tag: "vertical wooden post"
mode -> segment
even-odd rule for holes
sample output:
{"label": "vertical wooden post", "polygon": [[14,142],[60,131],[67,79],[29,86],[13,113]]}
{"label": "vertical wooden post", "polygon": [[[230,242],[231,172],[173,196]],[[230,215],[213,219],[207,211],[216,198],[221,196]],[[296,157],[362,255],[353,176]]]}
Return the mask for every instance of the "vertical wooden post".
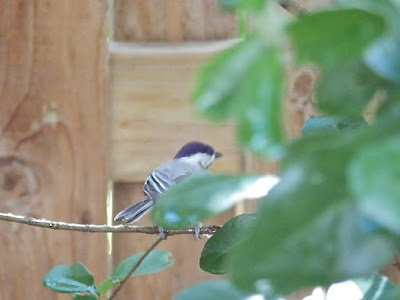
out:
{"label": "vertical wooden post", "polygon": [[[90,1],[69,0],[47,1],[2,0],[0,4],[0,211],[65,221],[85,223],[105,223],[105,203],[108,172],[107,167],[107,43],[106,0]],[[93,235],[81,233],[52,231],[1,222],[0,227],[0,299],[57,299],[62,297],[44,289],[41,278],[56,264],[69,264],[79,261],[84,262],[97,277],[104,278],[106,271],[105,234]]]}
{"label": "vertical wooden post", "polygon": [[[152,1],[130,0],[115,0],[114,27],[114,37],[117,42],[142,42],[136,43],[118,44],[120,52],[111,52],[111,99],[113,107],[113,158],[117,152],[130,159],[125,164],[136,164],[135,172],[124,170],[120,164],[114,167],[113,178],[126,181],[115,183],[114,204],[115,212],[143,198],[142,186],[146,176],[157,164],[172,157],[181,145],[189,139],[200,139],[207,137],[204,141],[211,143],[217,141],[228,150],[227,159],[238,163],[236,167],[228,166],[239,171],[240,155],[234,145],[234,136],[232,128],[208,128],[205,121],[197,119],[190,110],[189,97],[194,78],[194,74],[204,55],[200,53],[195,54],[187,50],[185,41],[206,41],[236,37],[236,23],[235,16],[228,14],[224,15],[219,11],[218,0],[158,0]],[[157,250],[167,250],[172,253],[175,264],[170,268],[160,273],[137,277],[129,281],[119,295],[119,299],[170,299],[180,290],[199,281],[216,277],[201,271],[198,261],[206,238],[196,242],[192,236],[170,237],[158,246]],[[147,249],[157,237],[122,234],[114,236],[113,250],[114,265],[128,256]],[[222,224],[234,215],[231,210],[224,215],[206,222],[208,224]],[[140,220],[138,224],[151,224],[151,219],[147,216]],[[191,50],[196,49],[196,44],[191,43]],[[149,45],[147,41],[159,41]],[[171,45],[170,41],[179,42]],[[143,131],[150,133],[144,136]],[[122,64],[123,58],[127,61]]]}

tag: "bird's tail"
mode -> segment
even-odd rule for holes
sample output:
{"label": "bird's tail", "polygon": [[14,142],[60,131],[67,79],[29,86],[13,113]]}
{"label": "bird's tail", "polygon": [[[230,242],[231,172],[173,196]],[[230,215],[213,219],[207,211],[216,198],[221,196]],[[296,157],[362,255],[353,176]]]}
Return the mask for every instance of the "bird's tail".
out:
{"label": "bird's tail", "polygon": [[128,223],[132,223],[137,221],[142,217],[148,212],[150,211],[154,204],[154,200],[147,198],[126,208],[120,212],[114,217],[114,221],[123,221]]}

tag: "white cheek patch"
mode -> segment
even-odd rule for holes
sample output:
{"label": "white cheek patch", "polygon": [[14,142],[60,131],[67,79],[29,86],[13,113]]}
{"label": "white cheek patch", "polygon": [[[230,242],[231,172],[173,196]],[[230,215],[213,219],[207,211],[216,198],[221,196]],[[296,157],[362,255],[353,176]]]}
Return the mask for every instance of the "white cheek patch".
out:
{"label": "white cheek patch", "polygon": [[191,163],[198,164],[199,164],[205,169],[213,162],[215,158],[215,154],[214,154],[211,156],[205,153],[198,153],[188,157],[183,158],[185,159]]}

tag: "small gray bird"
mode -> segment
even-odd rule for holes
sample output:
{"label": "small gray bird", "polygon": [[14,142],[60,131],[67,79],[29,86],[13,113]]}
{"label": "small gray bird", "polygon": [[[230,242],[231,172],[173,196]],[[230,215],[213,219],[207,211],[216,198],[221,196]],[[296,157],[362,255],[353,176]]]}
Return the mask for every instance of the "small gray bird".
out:
{"label": "small gray bird", "polygon": [[222,154],[214,151],[213,147],[203,143],[194,141],[186,144],[180,149],[173,159],[164,163],[154,170],[147,178],[144,184],[143,189],[144,193],[147,198],[126,208],[117,214],[114,219],[116,221],[123,221],[128,223],[132,223],[137,221],[152,209],[159,196],[178,183],[182,180],[195,173],[201,172],[208,168],[215,159],[222,156]]}

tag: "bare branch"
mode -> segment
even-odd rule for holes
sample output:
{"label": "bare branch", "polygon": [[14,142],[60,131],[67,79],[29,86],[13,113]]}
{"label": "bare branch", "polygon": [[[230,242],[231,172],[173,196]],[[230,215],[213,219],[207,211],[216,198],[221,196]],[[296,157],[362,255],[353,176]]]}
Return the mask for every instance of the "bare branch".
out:
{"label": "bare branch", "polygon": [[120,283],[120,285],[116,288],[108,299],[108,300],[112,300],[117,294],[121,289],[122,287],[126,282],[129,278],[137,269],[150,252],[164,239],[160,237],[152,244],[150,248],[146,251],[132,268],[126,276]]}
{"label": "bare branch", "polygon": [[[124,233],[132,232],[150,234],[159,234],[158,226],[146,226],[124,225],[119,225],[111,226],[107,225],[85,224],[71,223],[54,221],[43,219],[37,219],[25,216],[11,214],[11,213],[0,213],[0,220],[10,222],[25,224],[31,226],[39,227],[56,230],[79,231],[84,232],[97,233],[101,232]],[[195,228],[186,228],[184,229],[168,230],[164,229],[166,236],[169,236],[183,234],[195,234]],[[222,226],[216,225],[204,227],[200,228],[200,234],[212,235]]]}

